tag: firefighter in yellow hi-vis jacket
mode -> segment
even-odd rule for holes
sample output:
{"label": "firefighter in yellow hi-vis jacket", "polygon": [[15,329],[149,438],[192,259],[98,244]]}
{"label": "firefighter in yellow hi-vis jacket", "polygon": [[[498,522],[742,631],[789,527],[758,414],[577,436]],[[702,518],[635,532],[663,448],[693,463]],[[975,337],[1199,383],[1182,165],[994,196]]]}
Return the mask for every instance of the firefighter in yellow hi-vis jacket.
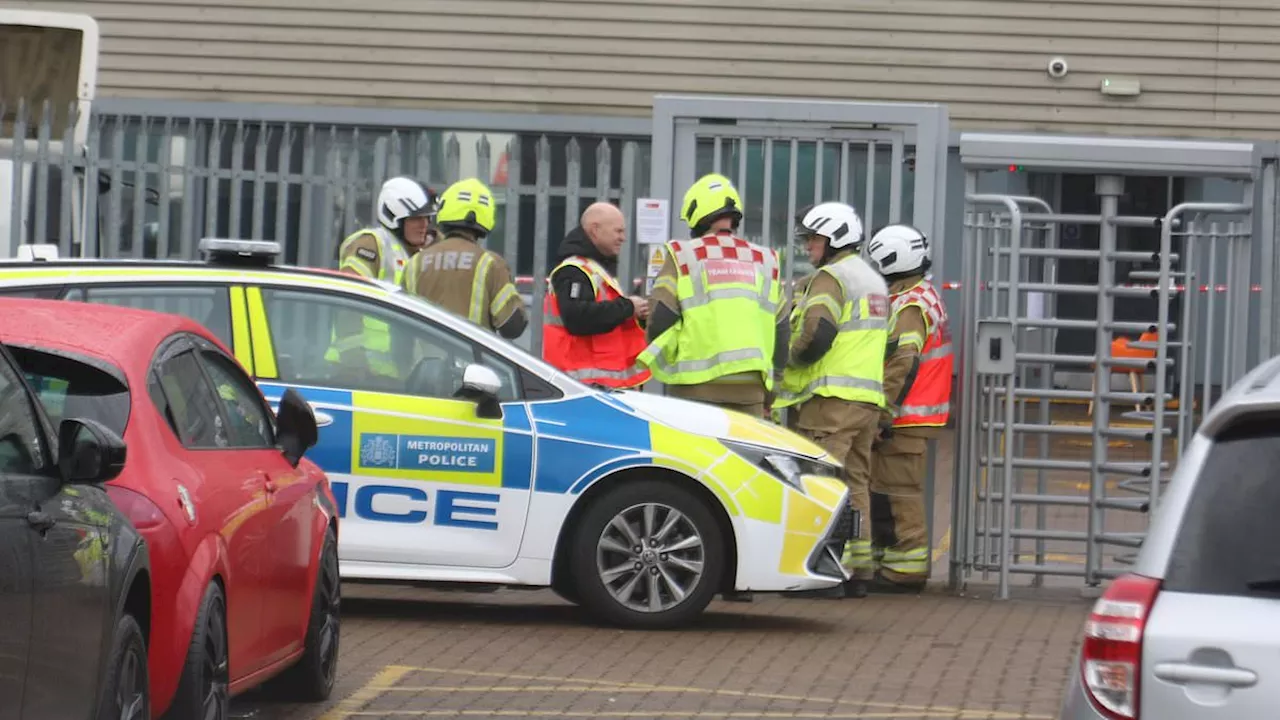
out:
{"label": "firefighter in yellow hi-vis jacket", "polygon": [[404,286],[407,291],[418,295],[476,324],[494,331],[502,337],[513,340],[521,336],[528,323],[527,311],[523,300],[515,288],[511,272],[503,257],[482,247],[479,243],[496,225],[496,200],[491,190],[478,179],[468,178],[454,184],[440,194],[436,217],[436,222],[442,237],[412,258],[405,272]]}
{"label": "firefighter in yellow hi-vis jacket", "polygon": [[[383,184],[374,209],[378,220],[378,226],[361,229],[347,237],[339,247],[339,271],[372,279],[401,284],[404,271],[411,257],[427,244],[433,232],[431,218],[435,212],[436,198],[412,178],[395,176]],[[335,374],[340,377],[357,378],[370,374],[391,379],[398,379],[398,369],[391,356],[391,344],[388,326],[384,322],[360,313],[339,311],[335,314],[332,343],[325,356],[326,360],[335,366]]]}
{"label": "firefighter in yellow hi-vis jacket", "polygon": [[792,313],[792,338],[789,363],[784,370],[775,406],[782,408],[799,406],[794,426],[843,462],[852,508],[860,514],[859,533],[846,544],[843,563],[853,577],[844,586],[845,597],[864,597],[874,572],[870,538],[870,505],[869,490],[871,455],[881,409],[885,403],[882,382],[889,316],[888,290],[882,277],[856,254],[862,241],[862,223],[855,210],[846,204],[831,202],[813,206],[795,229],[804,240],[812,262],[816,267]]}
{"label": "firefighter in yellow hi-vis jacket", "polygon": [[690,239],[669,241],[663,248],[664,263],[654,284],[646,335],[649,344],[637,359],[675,397],[709,404],[766,419],[775,375],[787,359],[788,321],[777,252],[735,235],[743,216],[742,199],[728,178],[714,173],[699,178],[686,192],[680,213],[690,230]]}
{"label": "firefighter in yellow hi-vis jacket", "polygon": [[944,304],[928,276],[931,260],[928,240],[920,230],[908,225],[890,225],[878,231],[867,245],[867,259],[889,283],[892,318],[884,381],[887,404],[881,420],[880,438],[873,449],[871,492],[873,551],[879,555],[879,568],[871,592],[920,592],[928,580],[931,563],[924,486],[927,473],[927,442],[948,422],[953,366],[949,321]]}

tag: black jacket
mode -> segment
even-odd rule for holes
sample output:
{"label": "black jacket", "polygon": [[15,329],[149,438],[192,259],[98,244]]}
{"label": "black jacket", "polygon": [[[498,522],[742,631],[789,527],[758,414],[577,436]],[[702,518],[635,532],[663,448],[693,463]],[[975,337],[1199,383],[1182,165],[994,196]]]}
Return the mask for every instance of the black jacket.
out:
{"label": "black jacket", "polygon": [[[630,300],[625,297],[606,302],[596,302],[589,276],[577,267],[565,266],[556,271],[551,278],[552,289],[558,302],[562,320],[568,333],[579,336],[601,334],[611,331],[633,316],[634,308]],[[557,255],[557,264],[570,256],[585,256],[597,262],[612,275],[617,276],[617,258],[605,258],[592,244],[580,225],[569,232],[559,247]]]}

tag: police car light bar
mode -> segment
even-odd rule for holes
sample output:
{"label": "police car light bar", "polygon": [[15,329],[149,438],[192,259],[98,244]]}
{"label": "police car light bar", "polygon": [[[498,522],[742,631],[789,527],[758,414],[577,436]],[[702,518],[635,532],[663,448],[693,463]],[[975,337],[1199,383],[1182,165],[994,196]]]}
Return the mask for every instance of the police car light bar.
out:
{"label": "police car light bar", "polygon": [[208,262],[237,262],[242,265],[246,260],[251,264],[269,265],[282,251],[280,244],[274,241],[244,240],[213,238],[202,238],[198,246],[199,250],[208,254]]}
{"label": "police car light bar", "polygon": [[16,261],[33,262],[55,260],[58,258],[58,246],[55,244],[49,244],[28,244],[20,245],[17,249],[15,257]]}

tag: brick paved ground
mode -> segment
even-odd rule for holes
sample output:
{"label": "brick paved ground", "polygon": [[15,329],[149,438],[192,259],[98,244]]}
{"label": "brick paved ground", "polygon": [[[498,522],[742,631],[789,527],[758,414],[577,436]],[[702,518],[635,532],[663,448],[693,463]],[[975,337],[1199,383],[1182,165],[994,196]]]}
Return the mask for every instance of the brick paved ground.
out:
{"label": "brick paved ground", "polygon": [[[272,703],[250,696],[235,702],[235,715],[263,720],[336,720],[389,717],[632,718],[931,718],[1054,719],[1088,605],[1078,578],[1058,578],[1034,590],[1019,576],[1011,601],[993,600],[993,587],[972,581],[963,596],[950,594],[940,585],[920,597],[874,597],[862,600],[809,600],[759,595],[753,604],[715,602],[694,629],[666,632],[621,631],[593,626],[573,607],[549,592],[507,591],[486,595],[347,585],[339,684],[330,703],[306,708]],[[939,448],[935,512],[935,582],[945,582],[950,541],[951,437],[944,437]],[[1077,476],[1052,475],[1056,494],[1086,493]],[[1082,512],[1063,508],[1050,513],[1048,527],[1079,525]],[[1079,546],[1052,545],[1055,562],[1080,564]],[[1088,448],[1054,443],[1055,458]]]}
{"label": "brick paved ground", "polygon": [[272,720],[410,717],[720,718],[818,717],[839,718],[1054,718],[1087,604],[1076,591],[1040,591],[1039,597],[999,602],[982,593],[967,597],[930,593],[916,597],[875,597],[862,600],[806,600],[761,596],[752,604],[715,602],[695,629],[664,632],[621,631],[590,626],[575,609],[548,592],[503,592],[488,596],[389,588],[350,587],[347,594],[339,685],[327,706],[295,707],[246,699],[235,704],[238,716]]}

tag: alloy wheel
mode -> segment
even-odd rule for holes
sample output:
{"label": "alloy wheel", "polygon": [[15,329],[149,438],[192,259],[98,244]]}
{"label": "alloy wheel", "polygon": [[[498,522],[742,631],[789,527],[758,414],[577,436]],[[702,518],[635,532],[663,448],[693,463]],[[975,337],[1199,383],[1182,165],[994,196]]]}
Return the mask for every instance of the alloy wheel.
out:
{"label": "alloy wheel", "polygon": [[202,702],[202,720],[225,720],[228,715],[229,696],[228,657],[224,608],[220,602],[211,607],[208,615],[206,628],[204,661],[202,669],[202,686],[204,690]]}
{"label": "alloy wheel", "polygon": [[321,670],[327,680],[331,680],[336,670],[340,625],[340,580],[336,552],[328,552],[325,556],[321,571],[322,590],[320,600],[323,616],[319,637],[319,657]]}
{"label": "alloy wheel", "polygon": [[605,526],[597,542],[596,563],[600,579],[616,601],[631,610],[647,613],[659,613],[680,605],[701,581],[704,573],[705,549],[702,536],[693,521],[678,509],[662,503],[643,503],[623,509]]}
{"label": "alloy wheel", "polygon": [[116,690],[116,706],[120,708],[120,720],[146,720],[147,688],[146,667],[144,661],[135,648],[129,647],[123,657]]}

